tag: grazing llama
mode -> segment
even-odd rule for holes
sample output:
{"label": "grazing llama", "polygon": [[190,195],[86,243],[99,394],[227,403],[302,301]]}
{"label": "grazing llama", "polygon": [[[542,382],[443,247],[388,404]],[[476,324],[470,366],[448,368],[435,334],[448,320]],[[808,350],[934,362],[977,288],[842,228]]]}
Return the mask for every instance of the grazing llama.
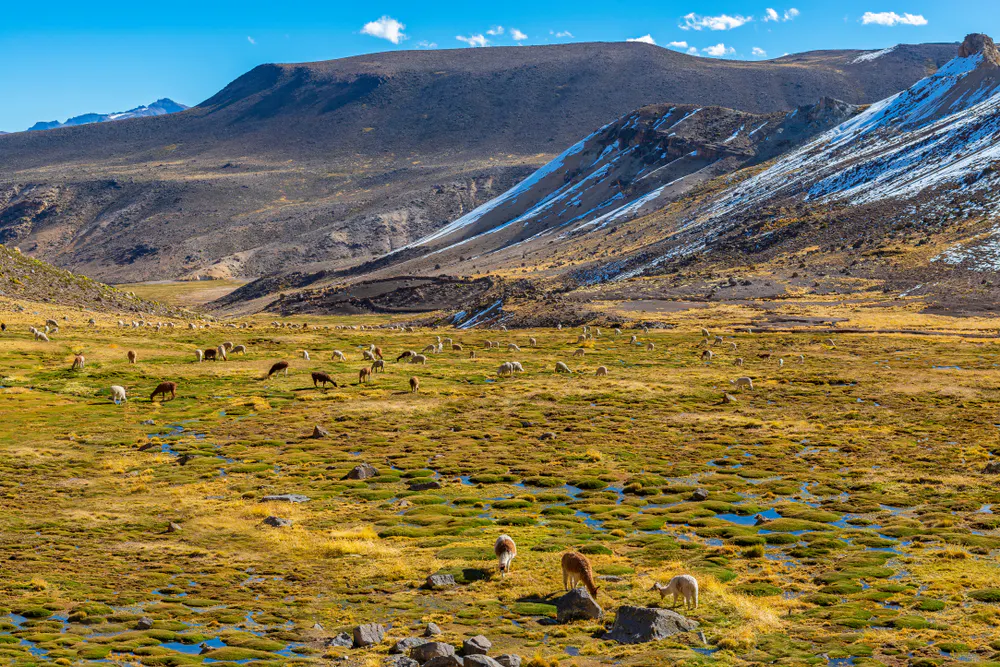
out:
{"label": "grazing llama", "polygon": [[280,361],[273,364],[268,373],[265,379],[269,378],[273,375],[279,372],[283,372],[286,377],[288,373],[288,369],[289,365],[287,361]]}
{"label": "grazing llama", "polygon": [[150,397],[151,403],[157,395],[162,395],[165,400],[168,392],[170,395],[172,401],[176,396],[177,383],[170,381],[166,381],[161,383],[155,388]]}
{"label": "grazing llama", "polygon": [[504,533],[498,537],[495,543],[494,550],[498,559],[499,569],[502,578],[510,571],[512,560],[516,557],[517,551],[516,545],[513,539]]}
{"label": "grazing llama", "polygon": [[673,606],[677,607],[679,598],[683,597],[686,608],[697,609],[698,605],[698,584],[696,579],[690,575],[677,575],[671,579],[666,586],[656,582],[650,590],[660,592],[661,601],[668,594],[673,594]]}
{"label": "grazing llama", "polygon": [[568,552],[563,554],[561,563],[565,590],[570,590],[576,587],[578,583],[583,583],[593,598],[597,597],[599,589],[595,584],[592,569],[590,564],[586,557],[581,554],[574,552]]}

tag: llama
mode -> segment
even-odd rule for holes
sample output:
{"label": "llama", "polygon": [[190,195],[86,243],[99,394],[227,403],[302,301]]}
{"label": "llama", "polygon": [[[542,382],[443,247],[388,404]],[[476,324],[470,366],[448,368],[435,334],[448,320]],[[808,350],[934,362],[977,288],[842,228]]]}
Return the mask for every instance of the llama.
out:
{"label": "llama", "polygon": [[209,348],[203,351],[203,359],[208,360],[216,361],[218,356],[217,349],[215,348]]}
{"label": "llama", "polygon": [[170,381],[166,381],[160,383],[154,390],[150,396],[150,401],[152,402],[158,394],[162,395],[165,401],[167,393],[169,393],[172,401],[176,396],[177,383]]}
{"label": "llama", "polygon": [[601,366],[596,369],[596,376],[600,377],[609,375],[608,374],[608,370],[606,366]]}
{"label": "llama", "polygon": [[418,391],[420,383],[418,377],[410,377],[409,384],[411,393],[415,393]]}
{"label": "llama", "polygon": [[590,564],[586,557],[581,554],[574,552],[566,552],[562,557],[561,561],[564,585],[564,589],[568,591],[577,586],[577,583],[583,583],[593,598],[597,597],[599,589],[595,584],[592,569]]}
{"label": "llama", "polygon": [[564,373],[571,374],[572,372],[567,365],[563,362],[560,361],[555,363],[555,373]]}
{"label": "llama", "polygon": [[195,352],[196,360],[199,364],[203,361],[204,357],[204,351],[200,349],[196,349]]}
{"label": "llama", "polygon": [[312,372],[311,375],[315,387],[321,384],[325,387],[327,383],[331,383],[334,387],[338,387],[338,385],[327,373],[321,372]]}
{"label": "llama", "polygon": [[359,385],[363,383],[367,382],[372,378],[372,372],[369,368],[365,367],[359,370]]}
{"label": "llama", "polygon": [[266,379],[279,372],[283,372],[286,377],[288,373],[288,369],[289,365],[287,361],[280,361],[275,363],[274,363],[267,374]]}
{"label": "llama", "polygon": [[121,386],[117,385],[113,385],[110,387],[112,398],[115,404],[118,405],[127,401],[126,393],[125,389]]}
{"label": "llama", "polygon": [[71,370],[83,370],[85,366],[85,357],[82,355],[76,355],[73,362]]}
{"label": "llama", "polygon": [[412,357],[416,353],[410,350],[406,350],[397,357],[396,362]]}
{"label": "llama", "polygon": [[502,578],[510,571],[512,560],[516,557],[517,551],[516,545],[513,539],[504,533],[498,537],[495,543],[494,551],[498,559],[499,570]]}
{"label": "llama", "polygon": [[346,361],[346,357],[342,351],[338,350],[334,350],[332,354],[332,360]]}
{"label": "llama", "polygon": [[128,364],[135,364],[137,359],[137,353],[133,350],[129,350],[127,353]]}
{"label": "llama", "polygon": [[384,372],[385,367],[385,363],[383,359],[379,359],[371,364],[370,369],[372,373]]}
{"label": "llama", "polygon": [[670,580],[668,584],[664,586],[657,581],[650,590],[659,592],[661,600],[668,594],[673,594],[673,607],[677,606],[679,598],[683,597],[686,608],[697,609],[698,605],[698,584],[696,579],[690,575],[677,575]]}

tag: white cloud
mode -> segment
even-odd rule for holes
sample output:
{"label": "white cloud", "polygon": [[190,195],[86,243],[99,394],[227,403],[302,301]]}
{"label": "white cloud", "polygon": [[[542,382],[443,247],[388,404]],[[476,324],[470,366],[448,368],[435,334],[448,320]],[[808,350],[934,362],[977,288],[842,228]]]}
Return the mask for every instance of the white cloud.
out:
{"label": "white cloud", "polygon": [[496,26],[486,31],[486,34],[492,36],[498,36],[504,34],[504,30],[503,26]]}
{"label": "white cloud", "polygon": [[650,36],[652,35],[648,34],[637,38],[629,38],[625,41],[630,42],[636,42],[654,45],[656,44],[655,40]]}
{"label": "white cloud", "polygon": [[763,19],[764,22],[771,21],[779,21],[780,17],[777,11],[772,8],[767,8],[765,11],[765,16]]}
{"label": "white cloud", "polygon": [[668,43],[668,47],[672,48],[681,49],[687,49],[689,46],[686,41],[673,41]]}
{"label": "white cloud", "polygon": [[523,41],[528,39],[527,35],[521,31],[515,28],[511,28],[510,35],[513,40],[518,42]]}
{"label": "white cloud", "polygon": [[788,21],[792,20],[800,14],[799,10],[793,7],[785,11],[784,15],[783,20]]}
{"label": "white cloud", "polygon": [[698,54],[698,50],[696,47],[692,46],[687,49],[687,53],[691,55],[696,55]]}
{"label": "white cloud", "polygon": [[766,57],[767,55],[765,50],[758,47],[752,47],[752,55],[756,57]]}
{"label": "white cloud", "polygon": [[376,21],[369,22],[363,26],[360,33],[382,39],[388,40],[394,44],[399,44],[408,37],[403,32],[405,25],[395,19],[388,16],[383,16]]}
{"label": "white cloud", "polygon": [[438,47],[438,44],[434,42],[425,41],[418,42],[417,47],[419,49],[434,49]]}
{"label": "white cloud", "polygon": [[732,47],[728,47],[723,43],[719,43],[719,44],[702,49],[705,54],[712,57],[721,57],[735,53],[735,49]]}
{"label": "white cloud", "polygon": [[773,22],[790,21],[800,15],[800,11],[796,8],[793,7],[786,10],[781,15],[774,8],[767,8],[765,11],[765,15],[762,20],[765,22]]}
{"label": "white cloud", "polygon": [[256,45],[256,43],[255,39],[250,36],[247,36],[247,38],[248,42],[252,45]]}
{"label": "white cloud", "polygon": [[699,30],[706,29],[718,31],[719,30],[730,30],[741,26],[753,20],[752,17],[747,17],[739,15],[731,16],[724,14],[717,16],[703,16],[693,13],[683,16],[684,22],[678,26],[684,30]]}
{"label": "white cloud", "polygon": [[574,37],[572,33],[568,31],[550,31],[550,35],[552,35],[558,38],[568,38],[572,39]]}
{"label": "white cloud", "polygon": [[467,44],[471,47],[487,47],[490,43],[483,34],[474,34],[469,36],[456,36],[456,39]]}
{"label": "white cloud", "polygon": [[923,15],[906,13],[900,15],[894,12],[865,12],[861,19],[862,23],[866,25],[873,24],[885,26],[907,25],[916,26],[923,26],[929,24]]}

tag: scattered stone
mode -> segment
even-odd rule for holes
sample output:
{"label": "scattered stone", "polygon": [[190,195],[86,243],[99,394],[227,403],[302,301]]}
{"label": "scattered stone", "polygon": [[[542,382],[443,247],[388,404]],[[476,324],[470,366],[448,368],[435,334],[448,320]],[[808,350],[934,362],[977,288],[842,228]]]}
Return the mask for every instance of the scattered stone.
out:
{"label": "scattered stone", "polygon": [[698,488],[692,494],[690,498],[693,501],[702,501],[707,500],[709,496],[709,492],[707,490]]}
{"label": "scattered stone", "polygon": [[454,656],[455,652],[453,645],[442,642],[431,641],[414,647],[410,651],[410,657],[422,664],[426,663],[431,660],[442,657]]}
{"label": "scattered stone", "polygon": [[495,660],[503,667],[521,667],[521,656],[514,654],[503,654],[496,656]]}
{"label": "scattered stone", "polygon": [[427,577],[426,584],[427,589],[438,590],[455,586],[456,582],[454,576],[450,574],[434,574]]}
{"label": "scattered stone", "polygon": [[601,619],[604,611],[600,606],[591,596],[588,591],[582,588],[575,588],[561,597],[556,601],[557,613],[557,619],[559,623],[565,623],[575,620]]}
{"label": "scattered stone", "polygon": [[318,623],[314,623],[312,627],[313,630],[322,631],[325,629]]}
{"label": "scattered stone", "polygon": [[522,427],[526,428],[530,428],[533,426],[533,422],[525,420],[522,420],[521,423]]}
{"label": "scattered stone", "polygon": [[756,514],[754,517],[754,526],[760,526],[765,525],[770,522],[764,515],[760,514]]}
{"label": "scattered stone", "polygon": [[141,422],[141,425],[155,425],[155,420],[149,419],[148,419]]}
{"label": "scattered stone", "polygon": [[552,440],[556,439],[556,434],[553,432],[548,432],[541,434],[541,435],[539,439],[543,441]]}
{"label": "scattered stone", "polygon": [[992,461],[987,463],[983,470],[983,474],[1000,474],[1000,461]]}
{"label": "scattered stone", "polygon": [[597,579],[604,581],[611,582],[615,583],[624,581],[625,577],[618,575],[598,575]]}
{"label": "scattered stone", "polygon": [[196,457],[192,455],[186,453],[177,458],[177,462],[180,466],[184,466],[191,460]]}
{"label": "scattered stone", "polygon": [[318,425],[315,425],[312,433],[310,437],[316,439],[320,439],[329,437],[330,435],[329,431]]}
{"label": "scattered stone", "polygon": [[623,606],[618,609],[612,630],[604,635],[602,639],[615,641],[624,644],[636,644],[660,640],[680,633],[696,630],[698,623],[672,611],[663,609],[629,606]]}
{"label": "scattered stone", "polygon": [[427,624],[424,633],[424,637],[428,637],[437,636],[442,634],[442,632],[438,625],[432,622]]}
{"label": "scattered stone", "polygon": [[385,629],[381,624],[373,623],[363,624],[354,628],[353,633],[353,644],[355,648],[361,648],[376,645],[383,641],[385,634]]}
{"label": "scattered stone", "polygon": [[167,528],[166,532],[171,533],[181,532],[182,528],[180,525],[173,522],[169,522]]}
{"label": "scattered stone", "polygon": [[261,522],[266,525],[277,528],[290,527],[293,525],[293,521],[291,520],[275,516],[268,516]]}
{"label": "scattered stone", "polygon": [[200,650],[198,654],[202,655],[206,654],[212,651],[213,649],[211,646],[204,642],[198,645]]}
{"label": "scattered stone", "polygon": [[464,662],[462,658],[454,655],[445,656],[437,657],[423,664],[423,667],[464,667]]}
{"label": "scattered stone", "polygon": [[420,482],[414,482],[409,486],[409,490],[414,491],[421,491],[435,489],[439,489],[443,487],[439,482],[431,480],[432,481]]}
{"label": "scattered stone", "polygon": [[143,445],[139,447],[139,451],[147,451],[154,448],[158,446],[156,443],[151,442]]}
{"label": "scattered stone", "polygon": [[738,402],[738,399],[734,396],[728,393],[724,393],[722,401],[723,404],[729,404]]}
{"label": "scattered stone", "polygon": [[484,635],[477,635],[467,639],[463,643],[462,653],[464,656],[481,655],[487,655],[493,644]]}
{"label": "scattered stone", "polygon": [[357,480],[365,480],[376,476],[379,474],[376,468],[371,463],[363,463],[356,466],[347,474],[346,479]]}
{"label": "scattered stone", "polygon": [[393,655],[386,657],[383,663],[384,667],[420,667],[420,663],[407,656],[399,655]]}
{"label": "scattered stone", "polygon": [[397,641],[396,643],[389,651],[390,654],[406,654],[414,647],[419,646],[428,642],[426,639],[414,637],[410,637]]}
{"label": "scattered stone", "polygon": [[475,654],[464,657],[463,667],[501,667],[501,664],[492,658],[482,654]]}
{"label": "scattered stone", "polygon": [[352,637],[346,633],[342,632],[331,638],[326,639],[324,643],[326,647],[342,647],[349,648],[353,647],[354,641]]}
{"label": "scattered stone", "polygon": [[305,495],[297,494],[281,494],[277,495],[271,495],[261,498],[260,502],[279,502],[302,503],[310,501],[311,499]]}
{"label": "scattered stone", "polygon": [[141,617],[136,623],[135,629],[140,630],[148,630],[153,628],[153,621],[148,617]]}

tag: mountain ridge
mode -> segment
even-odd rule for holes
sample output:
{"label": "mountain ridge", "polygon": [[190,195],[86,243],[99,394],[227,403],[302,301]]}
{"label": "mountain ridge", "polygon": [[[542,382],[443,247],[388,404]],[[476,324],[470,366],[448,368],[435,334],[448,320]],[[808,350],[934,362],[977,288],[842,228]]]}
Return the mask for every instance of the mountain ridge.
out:
{"label": "mountain ridge", "polygon": [[96,113],[88,113],[72,117],[63,122],[57,121],[41,121],[37,122],[26,130],[30,132],[48,130],[63,127],[67,127],[135,118],[163,115],[180,112],[189,108],[168,98],[161,98],[148,105],[141,105],[127,111],[104,114]]}

